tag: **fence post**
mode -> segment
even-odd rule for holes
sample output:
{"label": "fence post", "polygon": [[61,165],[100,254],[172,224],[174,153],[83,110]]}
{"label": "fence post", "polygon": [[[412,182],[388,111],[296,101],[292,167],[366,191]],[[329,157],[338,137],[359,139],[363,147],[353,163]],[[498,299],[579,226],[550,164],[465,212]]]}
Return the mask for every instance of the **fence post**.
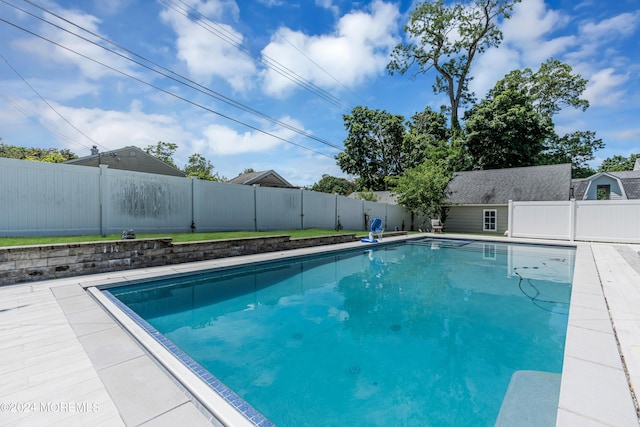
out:
{"label": "fence post", "polygon": [[339,223],[338,199],[338,193],[335,193],[335,210],[334,225],[334,229],[339,232],[340,232],[338,225]]}
{"label": "fence post", "polygon": [[388,205],[389,204],[385,203],[385,216],[383,228],[388,228],[387,224],[388,218]]}
{"label": "fence post", "polygon": [[253,185],[254,195],[253,199],[254,211],[254,231],[258,231],[257,218],[257,190],[258,186],[257,185]]}
{"label": "fence post", "polygon": [[101,164],[99,167],[99,201],[100,229],[100,233],[102,237],[106,237],[107,220],[106,207],[106,199],[107,177],[106,177],[108,165]]}
{"label": "fence post", "polygon": [[301,199],[301,205],[300,220],[301,230],[304,230],[304,189],[302,188],[300,189]]}
{"label": "fence post", "polygon": [[191,227],[191,232],[195,232],[196,231],[195,218],[195,189],[194,189],[196,177],[190,177],[191,181],[191,222],[190,229]]}
{"label": "fence post", "polygon": [[570,202],[569,206],[570,210],[569,218],[570,224],[569,223],[570,231],[570,241],[574,241],[575,240],[576,228],[576,203],[575,199],[571,199]]}
{"label": "fence post", "polygon": [[509,200],[508,203],[508,227],[507,225],[508,233],[508,237],[511,238],[513,237],[513,217],[514,211],[513,200]]}

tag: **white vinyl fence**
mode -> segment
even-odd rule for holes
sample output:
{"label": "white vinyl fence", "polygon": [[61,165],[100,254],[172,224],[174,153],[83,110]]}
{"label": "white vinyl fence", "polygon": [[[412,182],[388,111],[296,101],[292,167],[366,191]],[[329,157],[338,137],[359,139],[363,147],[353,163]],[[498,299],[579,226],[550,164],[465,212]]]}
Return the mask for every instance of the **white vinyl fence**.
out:
{"label": "white vinyl fence", "polygon": [[207,231],[245,231],[319,228],[326,229],[366,230],[365,219],[375,216],[381,217],[387,230],[401,229],[410,230],[413,216],[401,206],[376,203],[306,190],[257,187],[111,169],[61,164],[52,164],[0,158],[0,237],[99,234],[118,234],[128,228],[140,233]]}
{"label": "white vinyl fence", "polygon": [[578,201],[569,201],[541,202],[509,202],[509,233],[511,237],[545,238],[550,239],[634,243],[640,243],[640,200],[620,200]]}

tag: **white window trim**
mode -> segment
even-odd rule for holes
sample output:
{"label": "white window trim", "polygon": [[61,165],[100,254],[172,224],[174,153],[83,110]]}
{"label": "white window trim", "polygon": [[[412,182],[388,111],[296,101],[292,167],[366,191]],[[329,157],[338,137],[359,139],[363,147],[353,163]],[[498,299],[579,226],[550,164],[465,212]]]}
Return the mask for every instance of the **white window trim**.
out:
{"label": "white window trim", "polygon": [[497,258],[497,245],[493,244],[487,244],[483,243],[483,259],[490,260],[496,260]]}
{"label": "white window trim", "polygon": [[[483,219],[482,217],[483,225],[483,231],[486,232],[497,232],[497,224],[498,220],[497,213],[497,209],[483,209]],[[494,222],[495,229],[490,229],[486,228],[486,223],[487,225],[486,219],[488,211],[489,212],[494,212],[495,224]]]}

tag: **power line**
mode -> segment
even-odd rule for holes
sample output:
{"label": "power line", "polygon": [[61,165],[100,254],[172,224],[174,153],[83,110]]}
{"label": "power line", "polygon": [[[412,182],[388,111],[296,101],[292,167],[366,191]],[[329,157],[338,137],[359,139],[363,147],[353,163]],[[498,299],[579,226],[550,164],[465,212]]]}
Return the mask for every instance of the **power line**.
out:
{"label": "power line", "polygon": [[169,73],[170,75],[161,72],[153,68],[98,43],[81,36],[45,19],[31,13],[16,6],[10,4],[3,0],[1,2],[9,5],[26,14],[105,50],[119,56],[128,61],[132,62],[149,70],[206,95],[217,99],[251,114],[258,116],[272,123],[290,130],[301,135],[336,149],[342,151],[342,147],[289,124],[276,119],[209,88],[194,81],[159,64],[151,60],[75,23],[28,0],[22,0],[37,8],[93,36],[115,47],[157,67]]}
{"label": "power line", "polygon": [[[184,16],[196,24],[200,26],[217,37],[230,44],[253,59],[253,55],[250,49],[240,40],[239,40],[220,25],[210,20],[192,7],[179,0],[178,1],[184,5],[185,9],[181,9],[173,0],[160,0],[171,9]],[[343,110],[345,112],[351,112],[350,105],[341,100],[293,71],[268,55],[262,54],[259,59],[264,65],[296,84],[322,98]],[[196,20],[193,15],[199,16],[201,20]],[[234,37],[236,41],[228,40]]]}
{"label": "power line", "polygon": [[3,18],[0,18],[0,22],[5,22],[5,23],[66,50],[86,59],[98,64],[115,72],[125,76],[166,94],[186,102],[192,105],[244,126],[282,141],[299,147],[323,156],[328,157],[333,159],[334,157],[286,139],[229,116],[221,113],[203,105],[152,84],[132,75],[89,57],[83,54],[38,34],[32,31],[22,27]]}
{"label": "power line", "polygon": [[354,97],[359,98],[359,95],[355,93],[350,89],[343,84],[333,75],[296,46],[279,32],[277,32],[278,37],[282,38],[286,42],[298,52],[313,64],[335,81],[339,85],[344,89],[351,93]]}
{"label": "power line", "polygon": [[[53,111],[62,119],[74,129],[86,138],[96,145],[100,145],[104,148],[106,148],[94,140],[77,127],[67,119],[58,111],[42,96],[38,92],[9,62],[0,52],[0,58],[2,58],[7,65],[35,94]],[[79,144],[86,148],[89,148],[84,145]]]}
{"label": "power line", "polygon": [[34,122],[48,131],[62,139],[66,140],[74,144],[77,144],[85,148],[90,148],[85,145],[75,140],[55,129],[51,128],[40,122],[34,119],[33,115],[20,106],[18,102],[9,95],[0,92],[0,98],[3,98],[8,104]]}

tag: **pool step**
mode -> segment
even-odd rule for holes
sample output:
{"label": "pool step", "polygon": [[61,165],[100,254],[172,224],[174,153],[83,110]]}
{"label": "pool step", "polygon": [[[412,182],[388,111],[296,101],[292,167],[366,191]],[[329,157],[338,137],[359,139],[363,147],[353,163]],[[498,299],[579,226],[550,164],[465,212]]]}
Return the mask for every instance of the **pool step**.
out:
{"label": "pool step", "polygon": [[431,246],[436,245],[440,247],[458,247],[466,245],[475,242],[472,240],[462,240],[448,239],[430,238],[420,239],[421,240],[410,241],[406,242],[409,244],[418,245]]}
{"label": "pool step", "polygon": [[505,396],[502,403],[495,427],[543,427],[548,426],[552,427],[556,425],[556,420],[561,381],[561,374],[540,371],[522,370],[513,374]]}

